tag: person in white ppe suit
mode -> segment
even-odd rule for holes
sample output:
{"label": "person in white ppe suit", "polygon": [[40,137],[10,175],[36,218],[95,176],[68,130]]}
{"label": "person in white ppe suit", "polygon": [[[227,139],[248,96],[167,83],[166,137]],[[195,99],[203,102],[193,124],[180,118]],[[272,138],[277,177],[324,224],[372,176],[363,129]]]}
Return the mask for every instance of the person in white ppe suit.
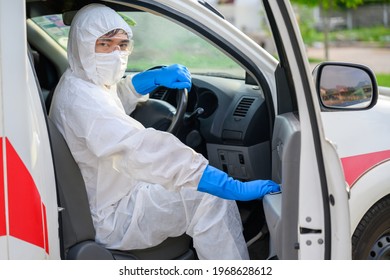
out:
{"label": "person in white ppe suit", "polygon": [[91,4],[79,10],[72,22],[69,36],[68,51],[69,67],[56,87],[49,115],[65,138],[74,157],[79,166],[85,182],[96,234],[96,241],[109,249],[127,250],[148,248],[157,245],[169,237],[181,236],[184,232],[192,237],[194,246],[200,259],[248,259],[248,253],[242,231],[242,225],[235,200],[250,200],[260,198],[267,193],[279,191],[279,186],[271,181],[255,181],[243,183],[229,177],[223,172],[208,165],[207,159],[182,143],[172,134],[147,128],[129,116],[139,101],[147,99],[146,93],[161,85],[177,88],[191,88],[191,77],[185,66],[173,65],[123,78],[131,48],[132,30],[114,10],[99,4]]}

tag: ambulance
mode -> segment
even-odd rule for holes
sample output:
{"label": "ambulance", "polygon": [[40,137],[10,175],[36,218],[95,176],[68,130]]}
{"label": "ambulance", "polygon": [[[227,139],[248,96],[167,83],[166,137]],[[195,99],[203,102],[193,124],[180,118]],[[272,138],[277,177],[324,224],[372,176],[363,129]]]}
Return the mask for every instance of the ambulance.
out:
{"label": "ambulance", "polygon": [[0,194],[0,259],[74,259],[136,260],[157,259],[197,259],[190,236],[170,238],[154,248],[122,252],[106,249],[96,243],[84,182],[65,141],[48,116],[52,94],[60,77],[68,66],[66,52],[69,27],[77,10],[90,3],[101,3],[113,8],[130,24],[134,34],[134,50],[129,59],[126,76],[152,67],[174,63],[186,65],[192,73],[192,87],[190,92],[159,88],[149,94],[149,101],[136,109],[132,116],[148,127],[169,131],[184,143],[205,156],[212,165],[241,180],[272,179],[281,185],[282,192],[266,196],[263,200],[237,202],[251,259],[307,260],[390,259],[390,102],[389,89],[378,87],[374,73],[367,66],[345,62],[323,62],[312,72],[291,3],[286,0],[262,0],[263,17],[261,23],[273,46],[257,43],[235,27],[213,5],[201,0],[12,0],[0,0],[0,135],[1,139]]}

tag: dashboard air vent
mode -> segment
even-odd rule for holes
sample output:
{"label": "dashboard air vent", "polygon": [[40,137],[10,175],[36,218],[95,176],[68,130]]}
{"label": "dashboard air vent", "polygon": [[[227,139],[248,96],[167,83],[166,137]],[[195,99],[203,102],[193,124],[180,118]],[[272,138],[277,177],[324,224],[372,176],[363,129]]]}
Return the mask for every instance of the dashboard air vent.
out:
{"label": "dashboard air vent", "polygon": [[233,116],[238,117],[245,117],[247,113],[248,112],[250,107],[253,103],[255,100],[255,98],[247,98],[243,97],[237,106],[233,114]]}
{"label": "dashboard air vent", "polygon": [[158,88],[152,93],[150,97],[154,99],[162,100],[167,91],[167,89],[163,87],[159,87],[161,88]]}

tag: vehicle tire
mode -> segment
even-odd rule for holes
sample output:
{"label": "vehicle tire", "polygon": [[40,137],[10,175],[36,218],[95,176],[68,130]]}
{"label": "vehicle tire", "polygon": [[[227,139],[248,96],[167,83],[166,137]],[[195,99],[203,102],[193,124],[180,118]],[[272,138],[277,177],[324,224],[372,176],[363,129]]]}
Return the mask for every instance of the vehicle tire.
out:
{"label": "vehicle tire", "polygon": [[380,200],[367,211],[357,227],[352,237],[352,258],[355,259],[390,260],[390,194]]}

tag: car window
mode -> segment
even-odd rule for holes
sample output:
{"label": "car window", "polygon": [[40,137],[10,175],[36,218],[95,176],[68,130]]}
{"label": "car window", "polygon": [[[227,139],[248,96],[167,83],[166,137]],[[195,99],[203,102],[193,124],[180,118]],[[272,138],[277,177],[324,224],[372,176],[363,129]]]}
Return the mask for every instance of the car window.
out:
{"label": "car window", "polygon": [[67,48],[67,44],[69,33],[69,31],[70,27],[64,24],[62,19],[62,15],[60,14],[53,14],[55,15],[50,15],[35,17],[31,19],[41,28],[52,38],[61,46],[65,49]]}
{"label": "car window", "polygon": [[[181,26],[162,17],[143,12],[121,12],[120,14],[132,25],[134,45],[134,49],[129,58],[128,67],[128,71],[141,71],[155,66],[166,65],[177,63],[187,66],[192,73],[245,79],[245,70],[221,51],[203,39]],[[69,32],[69,27],[63,24],[61,14],[52,15],[32,18],[32,20],[48,34],[59,44],[66,49]]]}

